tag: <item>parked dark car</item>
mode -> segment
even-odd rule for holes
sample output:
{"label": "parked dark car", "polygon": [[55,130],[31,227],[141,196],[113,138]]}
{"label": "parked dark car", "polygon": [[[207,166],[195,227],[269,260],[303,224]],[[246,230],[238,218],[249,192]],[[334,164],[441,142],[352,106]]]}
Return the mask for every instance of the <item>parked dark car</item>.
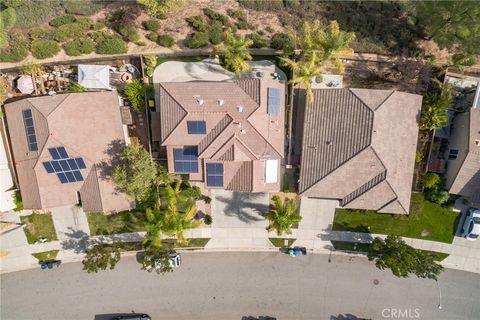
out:
{"label": "parked dark car", "polygon": [[112,320],[124,320],[128,319],[129,320],[151,320],[150,316],[146,314],[141,314],[131,313],[133,314],[128,314],[114,317]]}

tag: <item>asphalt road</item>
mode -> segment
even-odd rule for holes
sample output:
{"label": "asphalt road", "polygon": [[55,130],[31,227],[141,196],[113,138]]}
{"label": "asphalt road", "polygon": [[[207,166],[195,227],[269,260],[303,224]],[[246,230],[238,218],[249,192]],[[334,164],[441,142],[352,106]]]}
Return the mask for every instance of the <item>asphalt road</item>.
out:
{"label": "asphalt road", "polygon": [[250,317],[271,316],[279,320],[308,319],[348,319],[349,315],[377,319],[480,319],[480,274],[446,270],[439,280],[442,293],[442,309],[438,310],[439,294],[435,281],[414,278],[402,279],[395,278],[389,271],[379,271],[363,257],[332,256],[330,263],[328,255],[309,255],[305,257],[294,258],[278,253],[184,253],[181,267],[174,272],[163,276],[141,270],[134,257],[124,257],[115,270],[91,274],[81,271],[81,263],[65,264],[55,270],[31,270],[1,275],[1,319],[63,319],[106,320],[112,314],[135,311],[150,314],[154,320],[199,319],[228,319],[241,320]]}

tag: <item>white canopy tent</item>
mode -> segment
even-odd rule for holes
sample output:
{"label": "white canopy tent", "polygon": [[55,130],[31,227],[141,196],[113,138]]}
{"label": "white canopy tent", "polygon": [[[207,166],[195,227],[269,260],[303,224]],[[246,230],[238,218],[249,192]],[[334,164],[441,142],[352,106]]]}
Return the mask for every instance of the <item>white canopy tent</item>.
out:
{"label": "white canopy tent", "polygon": [[88,89],[102,89],[113,90],[110,86],[110,66],[106,65],[78,65],[78,83],[82,86]]}
{"label": "white canopy tent", "polygon": [[17,89],[23,94],[31,94],[34,90],[34,86],[33,81],[31,76],[21,76],[17,81]]}

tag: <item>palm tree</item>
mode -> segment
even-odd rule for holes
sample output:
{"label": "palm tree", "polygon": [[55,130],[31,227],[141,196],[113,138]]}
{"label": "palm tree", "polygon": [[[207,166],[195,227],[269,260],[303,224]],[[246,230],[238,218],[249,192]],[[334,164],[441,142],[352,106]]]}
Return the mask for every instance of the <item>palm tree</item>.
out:
{"label": "palm tree", "polygon": [[213,53],[219,55],[221,60],[222,65],[228,70],[235,73],[237,77],[241,77],[241,72],[249,72],[251,68],[247,61],[252,59],[252,57],[248,51],[248,47],[250,47],[253,43],[253,41],[242,36],[234,36],[229,30],[225,34],[225,38],[224,42],[218,45],[214,48]]}
{"label": "palm tree", "polygon": [[147,245],[148,247],[159,248],[162,246],[161,227],[161,219],[159,210],[154,210],[149,208],[146,211],[147,222],[145,224],[146,234],[142,244]]}
{"label": "palm tree", "polygon": [[420,121],[420,125],[421,129],[426,129],[431,130],[443,127],[448,124],[448,109],[451,107],[453,98],[451,88],[452,90],[452,86],[446,86],[443,90],[443,94],[433,93],[429,93],[424,96],[423,105]]}
{"label": "palm tree", "polygon": [[179,243],[188,243],[188,239],[185,239],[183,233],[185,230],[197,228],[201,226],[201,222],[194,220],[195,215],[197,211],[197,207],[193,204],[186,209],[184,213],[179,212],[175,205],[170,205],[168,209],[163,213],[161,220],[160,228],[162,233],[170,237],[176,237]]}
{"label": "palm tree", "polygon": [[317,59],[315,55],[312,55],[310,60],[300,60],[298,63],[288,58],[281,58],[285,66],[289,67],[293,71],[294,77],[288,82],[291,84],[300,84],[304,86],[306,91],[308,104],[309,103],[313,102],[313,94],[311,86],[312,81],[318,76],[321,76],[322,69],[322,65],[316,63]]}
{"label": "palm tree", "polygon": [[283,233],[290,234],[292,233],[291,228],[294,225],[299,223],[303,218],[300,216],[296,201],[291,199],[285,199],[283,203],[278,195],[272,197],[273,203],[269,211],[263,214],[264,217],[268,219],[270,223],[266,229],[268,231],[276,230],[279,236],[283,234]]}

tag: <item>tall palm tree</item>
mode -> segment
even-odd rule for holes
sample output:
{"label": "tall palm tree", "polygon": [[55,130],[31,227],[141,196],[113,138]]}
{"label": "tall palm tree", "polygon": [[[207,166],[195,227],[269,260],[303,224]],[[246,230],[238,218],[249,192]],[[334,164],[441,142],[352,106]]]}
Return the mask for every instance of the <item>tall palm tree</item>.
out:
{"label": "tall palm tree", "polygon": [[176,237],[179,243],[188,243],[188,239],[185,239],[183,233],[185,230],[197,228],[201,225],[201,222],[194,220],[195,215],[197,211],[196,205],[192,205],[187,208],[184,213],[179,212],[175,205],[170,205],[168,209],[162,215],[160,228],[162,233],[170,237]]}
{"label": "tall palm tree", "polygon": [[429,93],[424,96],[422,111],[420,121],[420,127],[423,129],[433,130],[434,129],[440,128],[448,124],[448,109],[451,107],[453,99],[452,90],[452,86],[448,85],[442,89],[440,84],[437,83],[438,89],[444,91],[441,94],[437,93]]}
{"label": "tall palm tree", "polygon": [[157,208],[156,210],[150,208],[146,210],[146,214],[147,220],[145,224],[146,234],[142,244],[149,246],[147,247],[159,248],[162,246],[161,227],[161,219],[160,212]]}
{"label": "tall palm tree", "polygon": [[264,217],[268,219],[270,223],[266,229],[268,231],[276,230],[279,236],[283,234],[283,233],[290,234],[292,233],[291,228],[294,225],[298,223],[302,220],[302,217],[300,216],[296,201],[289,199],[285,199],[283,203],[278,195],[272,197],[273,203],[269,211],[263,214]]}
{"label": "tall palm tree", "polygon": [[251,68],[247,61],[253,59],[248,50],[248,49],[253,43],[253,41],[242,36],[237,36],[233,35],[229,30],[225,34],[225,40],[214,48],[213,53],[219,55],[221,60],[222,65],[228,70],[235,73],[237,77],[241,77],[241,72],[249,72]]}
{"label": "tall palm tree", "polygon": [[307,97],[307,102],[309,103],[313,102],[313,94],[311,86],[312,81],[318,76],[321,76],[322,70],[322,65],[316,63],[317,59],[315,55],[312,55],[310,60],[301,60],[298,62],[293,61],[292,59],[286,58],[281,58],[285,66],[289,67],[293,71],[294,77],[288,82],[291,84],[300,84],[304,86],[306,91]]}

